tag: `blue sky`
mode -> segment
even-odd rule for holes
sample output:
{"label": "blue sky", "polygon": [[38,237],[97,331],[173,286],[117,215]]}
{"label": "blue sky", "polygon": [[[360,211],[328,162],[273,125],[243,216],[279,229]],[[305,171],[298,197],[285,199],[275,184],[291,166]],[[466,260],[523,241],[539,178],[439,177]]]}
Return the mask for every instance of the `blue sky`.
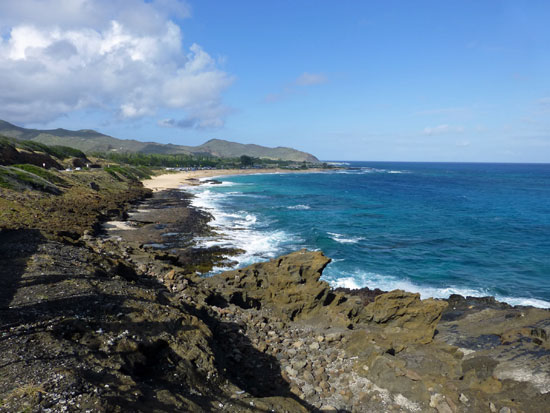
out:
{"label": "blue sky", "polygon": [[[0,108],[0,118],[25,126],[48,128],[92,128],[117,137],[192,145],[214,138],[273,146],[290,146],[316,154],[320,159],[427,161],[550,162],[550,3],[543,1],[415,1],[240,1],[108,0],[44,0],[50,7],[39,13],[36,0],[23,0],[0,6]],[[18,92],[5,92],[15,85]]]}

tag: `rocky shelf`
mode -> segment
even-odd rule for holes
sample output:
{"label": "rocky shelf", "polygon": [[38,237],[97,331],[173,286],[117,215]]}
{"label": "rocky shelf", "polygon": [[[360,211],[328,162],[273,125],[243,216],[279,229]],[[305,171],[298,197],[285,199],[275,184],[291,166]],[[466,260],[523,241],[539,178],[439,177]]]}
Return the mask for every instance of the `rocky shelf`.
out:
{"label": "rocky shelf", "polygon": [[[320,252],[302,251],[208,278],[198,276],[203,267],[224,254],[214,250],[206,261],[197,261],[204,253],[194,250],[192,237],[204,230],[208,217],[188,208],[182,194],[165,192],[129,210],[130,226],[139,230],[110,229],[107,234],[81,230],[77,237],[49,237],[46,225],[0,230],[0,411],[59,412],[174,411],[283,412],[317,411],[364,412],[545,412],[550,402],[550,312],[542,309],[509,306],[492,300],[454,296],[447,300],[420,299],[419,295],[397,290],[393,292],[332,290],[320,277],[330,260]],[[182,233],[181,227],[188,228],[187,237],[179,238],[178,248],[160,249],[144,243],[143,239],[171,242],[165,234]]]}

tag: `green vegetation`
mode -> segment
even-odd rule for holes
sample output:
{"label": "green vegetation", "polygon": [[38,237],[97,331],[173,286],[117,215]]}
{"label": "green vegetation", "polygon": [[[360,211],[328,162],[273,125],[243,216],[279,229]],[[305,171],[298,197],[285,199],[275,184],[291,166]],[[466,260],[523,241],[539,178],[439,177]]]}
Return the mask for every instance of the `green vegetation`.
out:
{"label": "green vegetation", "polygon": [[82,158],[86,158],[86,157],[85,153],[77,149],[72,148],[72,147],[63,146],[55,145],[57,146],[52,146],[49,148],[53,151],[52,155],[57,157],[60,159],[64,159],[72,157]]}
{"label": "green vegetation", "polygon": [[58,196],[61,193],[60,189],[45,179],[35,174],[19,168],[13,167],[0,166],[0,187],[10,189],[17,189],[30,188],[44,192],[47,192]]}
{"label": "green vegetation", "polygon": [[233,158],[223,158],[205,155],[171,154],[118,153],[109,152],[111,153],[95,153],[94,156],[122,164],[137,166],[145,166],[153,168],[169,167],[172,168],[201,168],[208,167],[220,169],[226,169],[246,167],[273,168],[290,168],[294,169],[315,166],[305,162],[298,162],[279,160],[272,160],[257,158],[245,155]]}
{"label": "green vegetation", "polygon": [[172,154],[174,155],[158,154],[130,153],[96,153],[95,156],[118,163],[138,166],[161,167],[179,167],[218,166],[220,159],[209,157],[196,157],[185,154]]}
{"label": "green vegetation", "polygon": [[42,152],[55,157],[61,160],[72,157],[82,158],[86,158],[86,155],[80,150],[65,146],[53,145],[55,146],[49,146],[38,142],[32,141],[16,141],[16,145],[21,148],[33,151]]}
{"label": "green vegetation", "polygon": [[28,164],[20,164],[18,165],[12,165],[12,167],[24,170],[24,171],[29,172],[42,178],[48,181],[53,184],[63,185],[67,185],[67,182],[56,174],[49,171],[43,168],[34,165]]}
{"label": "green vegetation", "polygon": [[119,139],[91,130],[83,130],[73,131],[64,129],[42,130],[22,128],[0,120],[0,134],[21,140],[53,146],[60,145],[66,145],[89,154],[94,152],[111,153],[129,153],[194,156],[196,158],[205,157],[214,157],[226,159],[237,159],[243,155],[272,161],[281,159],[286,161],[297,162],[319,163],[318,159],[311,154],[290,148],[282,147],[272,148],[251,144],[242,144],[219,139],[213,139],[199,146],[190,146],[166,144],[151,142],[144,142],[133,140]]}
{"label": "green vegetation", "polygon": [[[144,197],[150,192],[135,180],[120,176],[121,180],[115,179],[103,169],[92,169],[75,172],[53,171],[48,172],[68,182],[66,186],[54,186],[41,177],[16,167],[0,166],[0,229],[12,229],[35,228],[57,237],[69,236],[75,239],[86,230],[92,231],[96,229],[98,221],[105,214],[122,214],[126,207],[128,201]],[[144,173],[138,168],[138,173]]]}
{"label": "green vegetation", "polygon": [[243,167],[247,167],[255,165],[254,164],[254,158],[251,157],[246,155],[242,155],[240,158],[240,162]]}
{"label": "green vegetation", "polygon": [[131,180],[136,181],[143,179],[147,179],[151,177],[152,171],[148,168],[144,166],[140,166],[136,167],[130,166],[113,165],[104,168],[104,170],[116,179],[122,181],[123,177]]}

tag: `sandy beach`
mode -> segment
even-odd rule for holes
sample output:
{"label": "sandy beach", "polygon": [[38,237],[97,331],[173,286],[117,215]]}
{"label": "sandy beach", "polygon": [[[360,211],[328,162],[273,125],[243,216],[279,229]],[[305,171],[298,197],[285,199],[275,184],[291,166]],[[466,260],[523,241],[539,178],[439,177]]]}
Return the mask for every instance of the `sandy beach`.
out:
{"label": "sandy beach", "polygon": [[272,173],[310,173],[323,171],[318,168],[313,168],[305,170],[292,170],[276,168],[271,169],[229,169],[186,171],[172,173],[168,173],[155,176],[150,179],[142,181],[144,187],[157,191],[178,188],[182,186],[187,186],[198,185],[201,178],[213,177],[231,175],[265,174]]}

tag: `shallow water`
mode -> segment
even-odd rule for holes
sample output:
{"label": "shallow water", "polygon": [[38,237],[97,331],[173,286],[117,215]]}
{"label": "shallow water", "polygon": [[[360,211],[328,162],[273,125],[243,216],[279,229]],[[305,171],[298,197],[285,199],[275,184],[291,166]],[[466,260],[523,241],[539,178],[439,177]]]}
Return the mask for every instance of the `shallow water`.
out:
{"label": "shallow water", "polygon": [[319,173],[254,175],[222,177],[223,185],[205,185],[188,189],[197,195],[192,204],[209,210],[216,218],[212,223],[223,236],[200,240],[205,245],[224,245],[245,249],[245,253],[237,258],[240,267],[301,248],[319,249],[334,260],[325,271],[324,278],[336,286],[381,288],[387,290],[397,288],[421,292],[423,297],[446,297],[453,293],[477,296],[492,295],[508,303],[550,307],[550,165],[350,162],[347,166],[353,169]]}

